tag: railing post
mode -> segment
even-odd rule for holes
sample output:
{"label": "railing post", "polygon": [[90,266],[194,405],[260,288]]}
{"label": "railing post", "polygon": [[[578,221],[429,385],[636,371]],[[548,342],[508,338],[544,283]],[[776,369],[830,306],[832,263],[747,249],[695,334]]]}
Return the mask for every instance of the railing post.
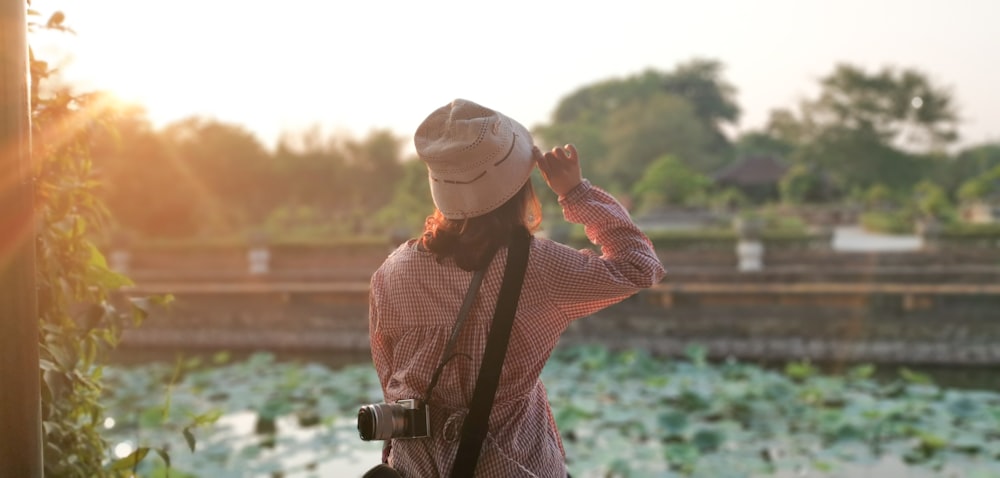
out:
{"label": "railing post", "polygon": [[30,138],[29,73],[25,0],[0,0],[0,331],[0,457],[0,478],[15,477],[39,478],[43,475],[39,357],[39,330],[35,284],[35,217],[33,200],[34,190],[31,167]]}
{"label": "railing post", "polygon": [[131,254],[128,249],[112,249],[109,254],[109,266],[112,270],[121,274],[128,274],[131,260]]}
{"label": "railing post", "polygon": [[757,220],[750,218],[737,218],[734,222],[734,227],[737,233],[737,240],[736,251],[738,262],[738,270],[741,272],[754,272],[761,271],[763,267],[764,246],[760,236],[761,224]]}
{"label": "railing post", "polygon": [[271,253],[269,248],[267,235],[263,233],[258,232],[251,235],[249,246],[247,253],[248,271],[250,275],[254,276],[267,275],[270,271]]}

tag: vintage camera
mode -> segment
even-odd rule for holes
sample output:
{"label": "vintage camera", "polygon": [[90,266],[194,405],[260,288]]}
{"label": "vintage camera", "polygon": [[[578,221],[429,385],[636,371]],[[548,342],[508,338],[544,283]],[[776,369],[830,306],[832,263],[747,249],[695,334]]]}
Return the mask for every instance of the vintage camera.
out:
{"label": "vintage camera", "polygon": [[430,415],[428,406],[419,399],[402,399],[392,403],[385,403],[365,405],[361,407],[358,413],[357,426],[361,439],[367,441],[406,438],[417,438],[430,436]]}

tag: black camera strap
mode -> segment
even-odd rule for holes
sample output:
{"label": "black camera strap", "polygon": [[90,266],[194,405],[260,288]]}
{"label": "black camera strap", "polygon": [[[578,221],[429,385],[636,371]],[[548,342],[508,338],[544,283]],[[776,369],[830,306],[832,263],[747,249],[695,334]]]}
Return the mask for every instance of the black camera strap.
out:
{"label": "black camera strap", "polygon": [[484,354],[469,410],[462,427],[461,440],[451,475],[452,478],[467,478],[473,476],[488,429],[489,420],[504,360],[526,270],[531,236],[524,228],[516,228],[511,234],[511,239],[508,246],[508,255],[503,278]]}
{"label": "black camera strap", "polygon": [[446,364],[452,357],[459,334],[472,306],[485,274],[486,267],[476,270],[471,281],[450,336],[438,365],[433,374],[427,390],[425,402],[429,402],[432,398],[432,393],[440,377],[441,372]]}

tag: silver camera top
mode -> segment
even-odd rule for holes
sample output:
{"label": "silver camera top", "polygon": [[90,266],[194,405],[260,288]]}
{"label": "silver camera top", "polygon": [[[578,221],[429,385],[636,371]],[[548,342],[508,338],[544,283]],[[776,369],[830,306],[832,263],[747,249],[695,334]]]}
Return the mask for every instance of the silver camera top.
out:
{"label": "silver camera top", "polygon": [[410,399],[401,399],[396,401],[395,403],[407,409],[419,409],[423,404],[421,400],[412,398]]}

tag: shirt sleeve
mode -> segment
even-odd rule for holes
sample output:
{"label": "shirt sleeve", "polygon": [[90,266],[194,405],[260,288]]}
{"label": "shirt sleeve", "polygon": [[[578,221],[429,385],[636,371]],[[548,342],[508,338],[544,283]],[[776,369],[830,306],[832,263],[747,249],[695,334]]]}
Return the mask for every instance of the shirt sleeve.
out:
{"label": "shirt sleeve", "polygon": [[589,315],[657,283],[664,277],[665,271],[650,241],[632,221],[626,209],[612,196],[585,179],[567,195],[559,198],[566,221],[583,224],[588,241],[600,247],[600,254],[590,249],[576,250],[558,243],[550,243],[552,254],[543,266],[550,297],[559,309],[571,320]]}

